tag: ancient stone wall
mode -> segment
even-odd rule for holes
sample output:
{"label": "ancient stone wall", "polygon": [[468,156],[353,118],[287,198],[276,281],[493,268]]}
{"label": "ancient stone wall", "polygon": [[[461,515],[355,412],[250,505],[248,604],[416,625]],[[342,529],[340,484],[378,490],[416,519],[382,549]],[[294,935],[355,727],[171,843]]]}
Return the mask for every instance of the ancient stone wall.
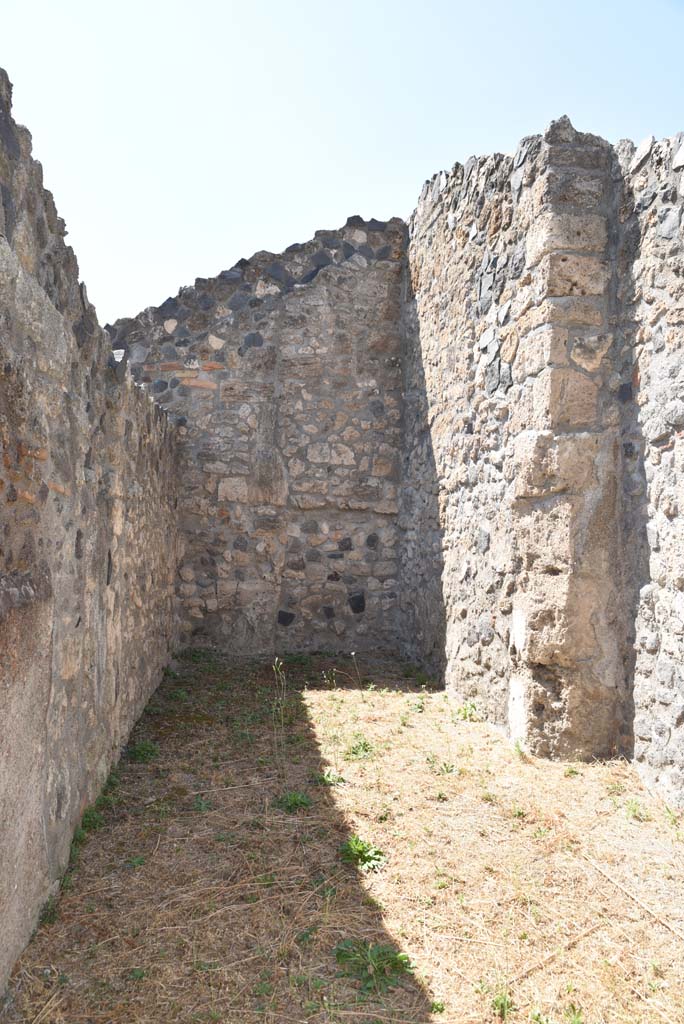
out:
{"label": "ancient stone wall", "polygon": [[510,594],[501,601],[509,583],[511,552],[505,499],[504,456],[509,433],[509,396],[512,380],[509,348],[515,336],[511,310],[524,266],[524,218],[509,185],[514,162],[510,157],[494,156],[456,166],[426,183],[411,221],[403,311],[406,346],[406,404],[404,416],[403,576],[412,583],[406,591],[406,654],[429,659],[463,700],[476,697],[482,711],[503,723],[506,714]]}
{"label": "ancient stone wall", "polygon": [[643,774],[673,804],[684,804],[684,246],[684,134],[657,143],[651,137],[636,150],[630,143],[619,146],[624,181],[620,206],[618,323],[622,341],[621,391],[623,420],[624,593],[635,652],[629,667],[633,678],[634,754]]}
{"label": "ancient stone wall", "polygon": [[[439,621],[445,624],[444,650],[446,682],[539,753],[581,757],[610,753],[621,746],[625,700],[621,624],[617,619],[617,412],[610,388],[612,343],[608,328],[612,273],[609,240],[612,152],[605,142],[576,132],[565,119],[553,124],[545,136],[524,140],[514,157],[475,159],[427,182],[410,226],[405,320],[408,349],[421,353],[411,364],[416,400],[406,414],[407,496],[418,496],[406,509],[405,577],[417,580],[417,591],[432,598],[413,605],[420,613],[414,650],[425,653],[419,638]],[[427,558],[419,538],[431,538]],[[441,587],[434,586],[441,558]]]}
{"label": "ancient stone wall", "polygon": [[111,327],[114,350],[125,350],[135,376],[180,423],[181,475],[180,523],[185,537],[185,556],[177,579],[185,636],[227,644],[233,652],[256,654],[309,649],[350,650],[395,649],[399,638],[398,511],[401,394],[400,283],[405,227],[398,219],[387,224],[352,217],[340,231],[319,231],[310,243],[292,246],[280,257],[264,251],[210,280],[198,280],[161,305]]}
{"label": "ancient stone wall", "polygon": [[[639,152],[578,132],[563,118],[543,135],[524,140],[513,157],[474,158],[427,182],[405,236],[401,221],[385,225],[352,218],[341,232],[325,232],[277,257],[265,252],[113,328],[114,347],[126,350],[136,377],[179,419],[183,458],[182,517],[187,552],[177,582],[187,637],[214,639],[244,653],[321,648],[399,647],[445,679],[449,688],[540,754],[581,758],[633,752],[636,737],[637,757],[672,790],[681,786],[681,684],[677,675],[677,511],[661,544],[654,521],[676,506],[676,411],[681,392],[676,359],[680,255],[679,138]],[[656,349],[644,342],[655,322],[669,325],[669,340]],[[644,416],[656,431],[670,430],[644,450]],[[649,377],[638,373],[653,348],[658,354]],[[649,575],[657,562],[662,596]]]}
{"label": "ancient stone wall", "polygon": [[11,121],[9,81],[0,73],[0,911],[0,986],[65,863],[74,826],[108,772],[177,640],[218,643],[236,654],[261,655],[308,649],[398,651],[426,665],[454,693],[538,754],[573,758],[633,754],[644,775],[676,806],[684,803],[684,581],[684,137],[615,146],[576,131],[565,117],[522,143],[515,155],[474,158],[428,181],[410,223],[350,220],[278,256],[264,252],[102,332],[24,130]]}
{"label": "ancient stone wall", "polygon": [[42,189],[41,167],[31,159],[30,135],[11,120],[9,82],[0,71],[0,920],[0,991],[14,959],[29,936],[40,909],[66,865],[72,833],[86,805],[93,800],[160,676],[176,634],[173,584],[179,553],[176,526],[177,479],[173,432],[164,413],[114,363],[109,342],[78,280],[78,268],[50,195]]}

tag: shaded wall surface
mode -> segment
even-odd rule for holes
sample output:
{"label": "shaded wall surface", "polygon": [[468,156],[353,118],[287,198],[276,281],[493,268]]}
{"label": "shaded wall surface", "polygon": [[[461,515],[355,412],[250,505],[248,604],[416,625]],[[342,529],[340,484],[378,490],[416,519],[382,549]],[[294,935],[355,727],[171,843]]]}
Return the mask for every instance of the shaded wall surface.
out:
{"label": "shaded wall surface", "polygon": [[177,578],[184,633],[191,638],[209,638],[243,654],[306,649],[342,650],[395,649],[399,641],[398,514],[400,460],[401,363],[400,292],[405,226],[400,220],[384,223],[352,217],[340,231],[319,231],[311,242],[292,246],[280,256],[262,252],[212,279],[200,280],[163,304],[110,327],[114,349],[125,351],[134,375],[180,423],[181,485],[180,523],[185,539],[185,556]]}
{"label": "shaded wall surface", "polygon": [[0,71],[0,921],[0,990],[13,962],[30,935],[40,909],[66,865],[72,833],[86,805],[94,798],[161,674],[176,633],[173,588],[178,552],[175,508],[177,488],[173,432],[165,415],[132,380],[114,369],[110,345],[78,280],[78,268],[50,194],[43,190],[40,166],[31,159],[30,135],[10,119],[10,84]]}

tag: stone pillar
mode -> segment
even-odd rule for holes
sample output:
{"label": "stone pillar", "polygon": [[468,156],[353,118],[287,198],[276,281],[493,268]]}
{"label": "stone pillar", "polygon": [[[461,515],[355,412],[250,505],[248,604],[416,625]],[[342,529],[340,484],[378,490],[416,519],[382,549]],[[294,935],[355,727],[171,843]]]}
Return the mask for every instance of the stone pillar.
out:
{"label": "stone pillar", "polygon": [[512,412],[513,445],[508,464],[517,577],[513,601],[510,646],[512,665],[509,695],[510,734],[539,755],[581,758],[614,754],[619,734],[619,709],[623,675],[618,630],[618,432],[616,404],[607,387],[612,343],[609,320],[613,272],[610,251],[611,149],[602,139],[578,133],[565,117],[551,125],[544,137],[539,174],[521,200],[529,205],[530,226],[526,241],[525,300],[517,311],[514,326],[518,337],[512,379],[521,385],[522,400]]}

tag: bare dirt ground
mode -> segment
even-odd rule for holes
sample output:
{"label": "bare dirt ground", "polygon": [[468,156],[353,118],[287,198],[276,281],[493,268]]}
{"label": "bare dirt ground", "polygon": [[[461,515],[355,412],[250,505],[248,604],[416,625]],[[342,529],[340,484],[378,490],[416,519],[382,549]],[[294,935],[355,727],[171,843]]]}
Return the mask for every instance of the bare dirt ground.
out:
{"label": "bare dirt ground", "polygon": [[684,1022],[684,822],[644,790],[628,764],[553,764],[528,758],[477,718],[476,707],[456,707],[443,692],[433,692],[402,666],[322,657],[288,659],[278,680],[269,664],[231,665],[211,652],[195,651],[182,657],[152,700],[97,807],[86,813],[59,899],[45,907],[42,924],[14,973],[5,1021],[38,1024],[201,1022],[293,1024],[385,1024],[389,1022],[535,1022],[539,1024],[643,1024]]}

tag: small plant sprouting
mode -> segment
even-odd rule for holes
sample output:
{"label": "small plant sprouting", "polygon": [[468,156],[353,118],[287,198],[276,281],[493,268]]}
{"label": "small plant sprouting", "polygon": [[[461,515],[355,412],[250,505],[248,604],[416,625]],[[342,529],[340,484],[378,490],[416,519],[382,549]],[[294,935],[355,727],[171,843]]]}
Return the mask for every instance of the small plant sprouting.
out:
{"label": "small plant sprouting", "polygon": [[40,913],[39,920],[39,925],[51,925],[57,920],[58,914],[58,906],[56,897],[52,895],[43,906]]}
{"label": "small plant sprouting", "polygon": [[315,773],[311,776],[312,784],[332,787],[341,785],[345,782],[344,778],[331,767],[326,767],[323,772]]}
{"label": "small plant sprouting", "polygon": [[193,804],[193,810],[200,812],[204,812],[208,811],[212,809],[212,805],[210,801],[206,800],[201,794],[197,794],[194,799]]}
{"label": "small plant sprouting", "polygon": [[525,762],[529,761],[528,755],[524,748],[520,739],[516,739],[514,746],[514,751],[516,756],[520,761]]}
{"label": "small plant sprouting", "polygon": [[677,841],[681,841],[682,837],[682,834],[680,830],[680,826],[683,820],[681,814],[678,814],[667,805],[665,808],[665,817],[667,822],[675,831],[675,837]]}
{"label": "small plant sprouting", "polygon": [[679,816],[669,806],[665,806],[665,814],[666,820],[671,827],[677,828],[679,824]]}
{"label": "small plant sprouting", "polygon": [[332,689],[337,689],[338,685],[337,678],[337,669],[333,667],[332,669],[324,670],[321,673],[323,681],[326,687]]}
{"label": "small plant sprouting", "polygon": [[184,688],[176,688],[176,689],[169,691],[168,698],[174,701],[186,703],[186,702],[190,701],[191,697],[189,691]]}
{"label": "small plant sprouting", "polygon": [[278,733],[283,734],[285,725],[285,707],[287,700],[287,679],[282,660],[276,656],[273,665],[275,692],[272,708],[274,732],[276,735],[276,746],[277,742]]}
{"label": "small plant sprouting", "polygon": [[318,930],[318,925],[312,925],[299,932],[295,938],[296,943],[301,946],[305,946],[312,942]]}
{"label": "small plant sprouting", "polygon": [[413,973],[414,969],[408,956],[400,952],[393,945],[372,943],[359,939],[347,939],[338,944],[333,951],[342,976],[358,981],[363,993],[383,993],[399,984],[403,977]]}
{"label": "small plant sprouting", "polygon": [[498,1018],[502,1021],[506,1021],[515,1008],[512,998],[506,989],[502,989],[496,993],[492,999],[492,1009]]}
{"label": "small plant sprouting", "polygon": [[358,760],[370,758],[374,752],[373,746],[368,739],[366,739],[362,733],[355,733],[352,738],[352,742],[348,747],[344,754],[345,760]]}
{"label": "small plant sprouting", "polygon": [[148,763],[155,759],[159,754],[160,750],[158,744],[149,740],[143,740],[128,748],[128,759],[135,763]]}
{"label": "small plant sprouting", "polygon": [[110,773],[100,793],[95,802],[94,806],[97,811],[103,811],[112,807],[118,802],[120,798],[116,792],[120,783],[119,774],[115,768]]}
{"label": "small plant sprouting", "polygon": [[308,795],[298,791],[289,791],[284,793],[279,797],[274,800],[274,806],[288,813],[295,813],[300,810],[309,808],[313,802]]}
{"label": "small plant sprouting", "polygon": [[480,720],[476,704],[472,701],[466,701],[456,709],[456,716],[460,721],[475,722]]}
{"label": "small plant sprouting", "polygon": [[565,1017],[568,1024],[584,1024],[582,1010],[573,1003],[572,1003],[565,1009]]}
{"label": "small plant sprouting", "polygon": [[98,830],[103,827],[105,823],[103,814],[93,806],[86,808],[83,814],[80,827],[85,833],[92,831]]}
{"label": "small plant sprouting", "polygon": [[340,848],[340,855],[343,862],[353,864],[368,872],[378,870],[384,863],[386,858],[383,852],[372,844],[362,839],[356,835],[352,835]]}
{"label": "small plant sprouting", "polygon": [[626,801],[625,807],[628,818],[639,822],[646,822],[651,820],[651,816],[640,804],[638,800],[631,798]]}
{"label": "small plant sprouting", "polygon": [[445,1012],[446,1007],[444,1002],[440,1000],[433,1000],[431,1004],[431,1012],[437,1014]]}
{"label": "small plant sprouting", "polygon": [[418,683],[425,688],[436,689],[437,687],[434,680],[425,672],[419,669],[415,674],[415,678]]}
{"label": "small plant sprouting", "polygon": [[578,768],[572,765],[568,765],[564,771],[564,776],[570,778],[578,776],[580,773]]}

